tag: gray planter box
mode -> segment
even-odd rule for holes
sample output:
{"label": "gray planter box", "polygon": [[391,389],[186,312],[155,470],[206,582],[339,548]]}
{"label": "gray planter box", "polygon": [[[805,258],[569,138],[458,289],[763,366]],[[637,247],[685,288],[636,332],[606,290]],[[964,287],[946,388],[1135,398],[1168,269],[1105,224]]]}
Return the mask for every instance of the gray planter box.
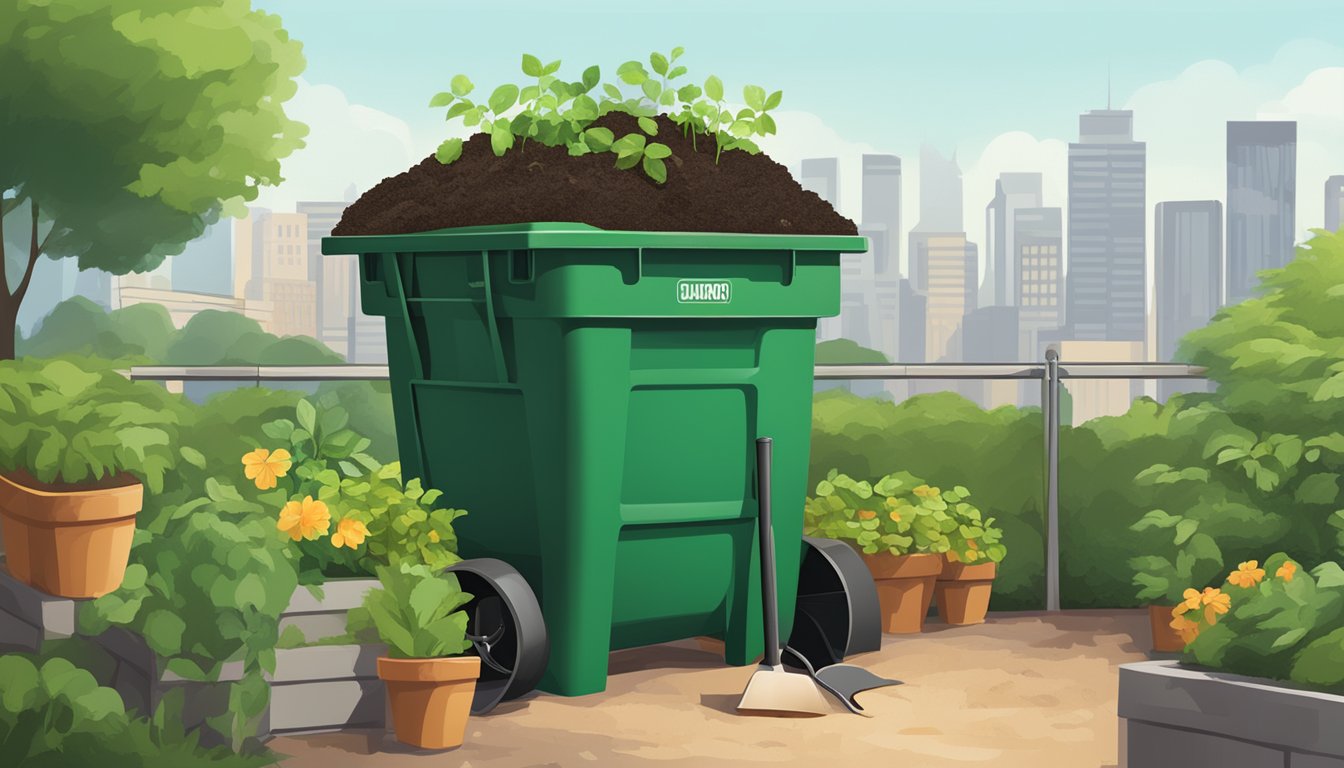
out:
{"label": "gray planter box", "polygon": [[1151,661],[1120,666],[1118,712],[1121,719],[1121,765],[1133,768],[1185,768],[1198,765],[1216,765],[1222,768],[1344,768],[1344,696],[1283,687],[1274,681],[1183,667],[1172,661]]}
{"label": "gray planter box", "polygon": [[[381,645],[328,645],[276,650],[276,671],[266,677],[271,687],[271,703],[259,729],[259,735],[359,727],[382,727],[385,721],[385,690],[376,673],[376,659],[387,650]],[[100,683],[118,690],[127,708],[151,714],[166,693],[177,688],[185,689],[183,723],[188,729],[203,725],[208,716],[227,709],[229,683],[242,678],[242,662],[225,663],[217,682],[188,681],[162,668],[157,657],[137,635],[116,627],[102,635],[86,639],[108,658],[93,671]],[[20,583],[0,568],[0,652],[40,652],[47,642],[74,636],[78,609],[83,601],[52,597]],[[304,586],[296,591],[287,610],[280,616],[280,628],[297,627],[309,642],[345,634],[345,614],[362,602],[363,595],[378,583],[374,579],[336,580],[325,585],[320,599]],[[212,741],[208,730],[202,733],[207,742]]]}

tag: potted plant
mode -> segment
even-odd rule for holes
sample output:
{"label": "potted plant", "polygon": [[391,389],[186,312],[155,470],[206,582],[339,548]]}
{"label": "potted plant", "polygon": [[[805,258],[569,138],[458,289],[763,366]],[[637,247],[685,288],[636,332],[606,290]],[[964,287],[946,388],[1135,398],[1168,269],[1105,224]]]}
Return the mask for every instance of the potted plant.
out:
{"label": "potted plant", "polygon": [[[1232,547],[1235,553],[1251,553],[1260,542],[1277,540],[1288,529],[1285,518],[1258,510],[1236,491],[1209,482],[1209,471],[1201,467],[1176,468],[1160,463],[1137,474],[1136,484],[1154,489],[1154,498],[1171,507],[1185,510],[1177,515],[1162,509],[1151,509],[1129,528],[1140,536],[1134,545],[1149,553],[1129,559],[1138,600],[1147,602],[1154,650],[1163,653],[1179,653],[1186,645],[1174,613],[1191,599],[1191,591],[1197,595],[1220,580],[1225,561],[1224,547]],[[1219,444],[1216,440],[1209,443],[1215,453]]]}
{"label": "potted plant", "polygon": [[886,475],[875,484],[851,478],[832,469],[805,504],[805,534],[844,540],[859,551],[870,570],[877,586],[884,632],[898,634],[921,632],[929,609],[936,580],[943,568],[943,555],[950,547],[949,533],[957,526],[940,497],[926,493],[927,484],[906,472]]}
{"label": "potted plant", "polygon": [[399,566],[381,566],[377,569],[380,586],[365,595],[364,605],[380,639],[387,645],[389,656],[377,659],[378,675],[386,685],[393,725],[398,741],[425,749],[444,749],[461,746],[480,668],[480,658],[462,655],[472,646],[466,636],[467,616],[460,608],[472,598],[461,590],[455,574],[432,571],[428,566],[403,563]]}
{"label": "potted plant", "polygon": [[987,612],[997,567],[1006,554],[1006,546],[1001,543],[1002,529],[996,526],[994,517],[984,518],[980,510],[965,500],[971,495],[965,487],[959,486],[947,491],[925,486],[915,490],[916,494],[938,499],[947,505],[947,511],[957,525],[948,535],[950,546],[935,588],[935,598],[939,613],[947,624],[966,625],[983,623]]}
{"label": "potted plant", "polygon": [[164,474],[176,464],[177,413],[170,396],[161,388],[134,383],[111,371],[89,372],[63,359],[33,363],[6,363],[0,370],[0,517],[8,572],[16,579],[55,596],[90,599],[116,590],[124,576],[145,486],[155,493],[162,489]]}

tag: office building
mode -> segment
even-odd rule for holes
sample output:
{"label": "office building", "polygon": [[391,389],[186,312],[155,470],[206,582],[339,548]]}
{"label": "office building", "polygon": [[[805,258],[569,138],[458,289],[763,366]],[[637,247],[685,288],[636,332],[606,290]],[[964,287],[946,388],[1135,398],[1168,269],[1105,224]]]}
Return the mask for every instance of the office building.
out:
{"label": "office building", "polygon": [[[1072,399],[1072,412],[1071,425],[1076,426],[1098,417],[1122,415],[1127,412],[1135,398],[1143,394],[1142,382],[1118,379],[1094,379],[1072,378],[1063,382]],[[1064,339],[1053,344],[1058,350],[1061,364],[1086,362],[1109,363],[1139,363],[1145,360],[1145,344],[1141,341],[1108,341]]]}
{"label": "office building", "polygon": [[954,157],[950,159],[943,157],[934,147],[923,145],[920,154],[920,180],[919,221],[909,234],[908,275],[917,291],[928,291],[928,242],[929,235],[964,232],[962,201],[962,183],[961,172]]}
{"label": "office building", "polygon": [[1226,261],[1225,301],[1229,304],[1237,303],[1255,294],[1261,270],[1284,267],[1292,257],[1295,235],[1296,147],[1297,124],[1291,121],[1228,121],[1227,126],[1226,151],[1227,164]]}
{"label": "office building", "polygon": [[874,274],[878,277],[900,278],[901,193],[902,173],[901,159],[894,155],[875,155],[865,154],[862,158],[862,207],[861,226],[873,230],[884,231],[885,248],[874,251]]}
{"label": "office building", "polygon": [[314,284],[317,297],[316,314],[317,338],[338,354],[348,357],[350,336],[354,323],[354,315],[359,311],[358,302],[359,283],[357,258],[353,255],[322,256],[321,239],[330,235],[348,204],[343,201],[307,201],[296,203],[296,211],[306,217],[306,232],[308,260],[308,279]]}
{"label": "office building", "polygon": [[[984,363],[1019,362],[1019,313],[1022,308],[1008,305],[995,305],[973,309],[966,315],[962,330],[963,358],[965,362]],[[1020,382],[1010,379],[992,380],[972,382],[975,387],[970,393],[981,406],[990,409],[1018,403]]]}
{"label": "office building", "polygon": [[1057,332],[1064,323],[1064,290],[1062,212],[1059,207],[1043,208],[1019,208],[1014,211],[1014,251],[1013,258],[1016,289],[1013,302],[1019,309],[1019,354],[1034,360],[1041,334]]}
{"label": "office building", "polygon": [[925,353],[929,362],[962,360],[959,330],[966,315],[974,307],[978,289],[978,269],[976,245],[967,241],[964,232],[950,233],[928,233],[924,241],[927,269],[927,286],[924,292],[927,298]]}
{"label": "office building", "polygon": [[1325,212],[1323,221],[1325,230],[1333,232],[1338,231],[1344,224],[1344,175],[1336,175],[1328,178],[1325,185]]}
{"label": "office building", "polygon": [[[1164,362],[1176,361],[1179,341],[1188,333],[1207,324],[1222,304],[1223,262],[1223,235],[1222,204],[1215,200],[1201,201],[1173,201],[1156,204],[1154,220],[1157,360]],[[1198,383],[1164,379],[1158,383],[1159,399],[1164,400],[1173,392],[1205,389]]]}
{"label": "office building", "polygon": [[804,189],[814,192],[834,208],[839,209],[838,164],[838,158],[813,158],[802,160],[800,183]]}
{"label": "office building", "polygon": [[1042,178],[1040,173],[1002,173],[995,182],[995,196],[985,208],[985,240],[986,273],[981,289],[980,304],[1001,306],[1017,304],[1017,246],[1014,240],[1016,211],[1023,208],[1036,209],[1042,207]]}
{"label": "office building", "polygon": [[307,217],[298,213],[279,213],[260,208],[251,208],[248,216],[234,223],[234,296],[272,305],[271,325],[265,329],[276,336],[303,335],[316,338],[316,285],[309,278]]}
{"label": "office building", "polygon": [[1118,341],[1143,341],[1146,336],[1145,194],[1146,144],[1133,140],[1131,110],[1093,110],[1080,116],[1079,141],[1069,144],[1068,175],[1068,229],[1066,309],[1065,318],[1071,337],[1078,340]]}

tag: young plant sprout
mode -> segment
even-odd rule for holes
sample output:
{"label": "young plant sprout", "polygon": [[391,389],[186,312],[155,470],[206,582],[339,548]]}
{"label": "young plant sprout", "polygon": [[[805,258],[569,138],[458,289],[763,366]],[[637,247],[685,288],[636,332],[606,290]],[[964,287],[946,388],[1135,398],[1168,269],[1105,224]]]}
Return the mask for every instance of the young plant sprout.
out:
{"label": "young plant sprout", "polygon": [[[668,144],[650,140],[658,135],[657,115],[666,115],[691,138],[693,151],[698,151],[697,136],[714,136],[716,164],[724,150],[741,150],[755,155],[760,149],[750,137],[776,134],[776,125],[769,112],[782,102],[782,91],[770,93],[756,84],[743,87],[744,107],[734,113],[725,105],[724,83],[711,74],[702,87],[692,84],[678,85],[675,81],[687,75],[687,67],[676,63],[685,50],[678,46],[666,54],[653,52],[648,59],[652,74],[641,61],[626,61],[617,68],[618,83],[602,82],[599,66],[586,67],[578,81],[569,82],[559,77],[560,59],[544,65],[538,57],[525,53],[522,58],[522,73],[535,81],[524,85],[504,84],[497,87],[483,105],[468,99],[475,86],[468,77],[460,74],[452,79],[449,90],[436,94],[429,103],[432,108],[447,107],[446,120],[462,119],[463,124],[490,136],[492,152],[499,157],[515,147],[522,153],[529,138],[549,147],[565,146],[571,156],[611,152],[617,169],[641,168],[650,179],[662,185],[668,176],[665,160],[673,154]],[[610,129],[591,124],[611,111],[636,116],[640,130],[617,138]],[[442,142],[435,155],[440,163],[448,165],[460,158],[464,140],[455,138]],[[621,86],[638,86],[639,92],[628,96]],[[600,88],[600,100],[589,94]]]}

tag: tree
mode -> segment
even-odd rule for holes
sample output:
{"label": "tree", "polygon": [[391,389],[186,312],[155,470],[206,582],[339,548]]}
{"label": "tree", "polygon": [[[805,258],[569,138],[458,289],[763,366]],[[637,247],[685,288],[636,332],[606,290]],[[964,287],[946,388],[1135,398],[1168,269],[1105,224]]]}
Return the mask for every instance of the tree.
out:
{"label": "tree", "polygon": [[841,338],[818,343],[816,347],[815,356],[816,364],[845,364],[886,363],[890,361],[879,351],[863,347],[852,340]]}
{"label": "tree", "polygon": [[13,358],[16,317],[39,257],[77,258],[81,269],[97,267],[118,274],[153,269],[225,213],[239,213],[263,186],[281,182],[279,161],[301,146],[307,127],[286,118],[282,106],[296,91],[295,79],[304,66],[300,44],[289,37],[278,17],[251,8],[247,0],[16,0],[0,13],[0,174],[0,245],[6,226],[22,228],[27,246],[6,257],[0,273],[0,360]]}

